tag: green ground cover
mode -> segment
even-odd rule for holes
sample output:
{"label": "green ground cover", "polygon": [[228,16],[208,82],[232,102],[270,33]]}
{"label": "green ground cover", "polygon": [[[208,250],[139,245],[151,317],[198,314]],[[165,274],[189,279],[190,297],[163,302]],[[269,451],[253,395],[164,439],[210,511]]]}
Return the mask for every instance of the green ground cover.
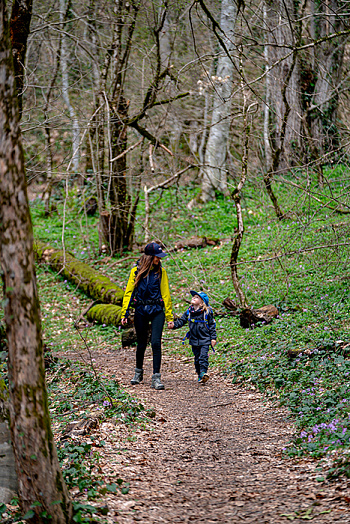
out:
{"label": "green ground cover", "polygon": [[[212,305],[218,313],[217,321],[219,346],[211,361],[238,383],[248,383],[289,408],[296,427],[295,439],[284,451],[291,456],[310,454],[318,458],[329,455],[333,450],[348,449],[350,442],[350,392],[349,385],[350,361],[343,347],[349,338],[349,250],[347,244],[350,222],[346,214],[337,214],[328,207],[339,197],[346,206],[348,199],[344,167],[325,170],[329,182],[323,189],[310,185],[310,196],[294,186],[303,184],[294,176],[274,185],[281,206],[288,219],[277,221],[270,204],[258,183],[249,182],[245,188],[243,201],[245,234],[239,257],[241,285],[252,308],[274,303],[279,309],[280,315],[273,323],[253,330],[245,330],[240,327],[238,318],[223,314],[222,302],[225,297],[236,298],[230,276],[229,259],[236,220],[232,200],[220,197],[214,202],[188,210],[187,204],[197,193],[196,187],[182,187],[151,195],[151,226],[154,238],[171,247],[175,241],[197,235],[221,238],[221,245],[202,249],[172,252],[164,263],[169,275],[175,311],[179,314],[187,307],[190,289],[203,289],[210,295]],[[85,217],[81,212],[81,201],[75,193],[66,209],[65,244],[76,257],[86,261],[124,287],[134,260],[109,268],[105,256],[97,256],[97,230],[95,217]],[[73,298],[81,303],[82,310],[87,300],[69,284],[58,280],[56,284],[75,296],[61,295],[58,305],[51,286],[52,300],[58,307],[44,306],[45,335],[49,344],[60,347],[73,346],[80,343],[71,326],[59,327],[57,310],[66,308]],[[42,204],[34,200],[32,208],[36,236],[60,247],[62,235],[62,207],[50,218],[43,218]],[[108,326],[96,326],[88,331],[92,344],[119,344],[118,329]],[[182,334],[166,332],[165,340],[170,351],[183,351],[189,353],[189,349],[180,347],[179,340]],[[47,284],[58,278],[50,272],[39,269],[40,290],[50,293]],[[143,204],[141,200],[135,238],[141,243],[143,239]],[[300,351],[300,356],[292,360],[288,356],[288,350]]]}
{"label": "green ground cover", "polygon": [[[257,388],[271,400],[288,408],[295,425],[295,438],[284,450],[285,456],[300,457],[306,454],[325,461],[329,476],[350,475],[348,452],[350,444],[350,362],[348,349],[350,280],[348,239],[350,219],[328,209],[338,197],[347,205],[346,174],[342,168],[327,170],[329,183],[323,190],[310,186],[318,201],[286,182],[274,185],[282,209],[289,214],[286,220],[278,221],[262,189],[257,182],[249,182],[245,188],[243,201],[245,233],[239,259],[239,276],[248,301],[252,308],[274,303],[279,309],[279,318],[272,323],[249,331],[240,327],[238,317],[230,316],[221,305],[226,297],[236,299],[230,275],[229,261],[236,220],[232,200],[221,198],[204,206],[196,206],[190,211],[186,205],[198,193],[195,187],[181,187],[151,195],[151,226],[153,237],[171,248],[175,241],[197,235],[222,239],[220,245],[196,250],[171,251],[164,264],[168,271],[175,313],[181,314],[188,306],[190,288],[206,290],[217,313],[218,344],[216,353],[211,355],[211,362],[235,383]],[[105,377],[92,361],[84,365],[69,361],[69,352],[90,349],[120,348],[120,331],[118,327],[104,325],[74,324],[92,301],[73,285],[43,264],[37,267],[45,349],[53,355],[67,353],[67,359],[52,363],[48,373],[50,408],[53,421],[58,431],[68,425],[78,407],[82,418],[89,416],[91,404],[101,420],[115,418],[126,424],[143,424],[152,413],[145,412],[142,406],[119,388],[113,377]],[[86,217],[82,211],[83,197],[73,187],[66,205],[64,240],[67,250],[125,288],[129,272],[140,251],[128,254],[131,258],[114,265],[107,252],[98,255],[97,217]],[[70,488],[77,487],[85,502],[75,504],[77,522],[104,519],[89,502],[109,490],[128,492],[121,478],[108,486],[95,473],[100,459],[99,444],[75,443],[68,439],[58,450],[66,480]],[[35,198],[31,203],[35,237],[58,248],[62,247],[63,204],[57,199],[57,212],[45,218],[41,201]],[[165,350],[191,355],[190,348],[180,343],[186,330],[164,333]],[[142,244],[144,204],[141,200],[136,228],[136,240]],[[6,360],[1,352],[2,372],[6,374]],[[299,355],[294,360],[287,356],[291,349]]]}
{"label": "green ground cover", "polygon": [[[217,313],[218,347],[210,362],[238,384],[247,384],[263,392],[271,399],[288,407],[295,425],[295,439],[283,450],[287,456],[300,457],[306,454],[319,459],[333,460],[330,475],[350,472],[346,453],[350,446],[350,362],[345,345],[349,340],[349,311],[350,283],[348,242],[350,219],[329,209],[337,197],[347,204],[344,169],[328,169],[327,175],[330,182],[323,190],[310,186],[318,201],[285,182],[274,185],[282,209],[289,214],[286,220],[278,221],[262,189],[257,182],[249,182],[244,190],[243,207],[245,234],[239,258],[239,276],[249,304],[254,308],[273,303],[279,308],[279,318],[272,323],[252,330],[241,329],[238,318],[228,315],[221,305],[226,297],[236,299],[230,275],[229,261],[236,220],[232,201],[221,197],[209,204],[188,209],[187,204],[198,193],[195,187],[181,187],[151,195],[151,226],[153,237],[171,248],[175,241],[195,235],[221,238],[221,245],[195,250],[172,251],[164,263],[169,276],[175,312],[181,314],[188,305],[190,288],[206,290]],[[43,323],[44,344],[53,352],[77,351],[86,346],[74,323],[90,303],[88,298],[67,281],[43,265],[37,268]],[[108,252],[98,256],[97,218],[82,214],[82,199],[73,188],[66,210],[64,241],[67,249],[124,288],[132,265],[139,255],[137,251],[129,254],[131,258],[116,265],[107,258]],[[37,199],[31,202],[35,237],[60,248],[62,244],[63,206],[58,200],[57,212],[45,218],[42,203]],[[100,325],[88,326],[80,322],[80,330],[91,348],[120,347],[120,331],[117,327]],[[180,341],[186,328],[179,332],[164,332],[165,348],[169,351],[191,354],[188,346],[182,346]],[[57,420],[63,415],[61,405],[69,412],[71,400],[65,405],[53,383],[50,387],[51,409]],[[143,240],[143,218],[144,204],[141,200],[136,228],[136,239],[140,244]],[[106,391],[99,391],[103,416],[117,416],[108,412]],[[85,449],[61,451],[77,457],[90,455]],[[107,486],[89,486],[81,488],[92,493]],[[299,356],[293,360],[287,356],[290,349],[298,352]],[[129,398],[125,400],[126,411],[135,404]],[[125,394],[114,389],[112,396],[118,398]],[[118,402],[113,409],[121,409]]]}

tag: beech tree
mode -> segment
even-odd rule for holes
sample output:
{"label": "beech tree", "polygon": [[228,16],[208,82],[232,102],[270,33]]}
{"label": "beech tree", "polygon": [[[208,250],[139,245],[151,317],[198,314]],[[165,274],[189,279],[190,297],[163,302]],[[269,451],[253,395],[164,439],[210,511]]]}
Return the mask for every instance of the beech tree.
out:
{"label": "beech tree", "polygon": [[10,431],[12,444],[15,456],[21,512],[26,513],[29,521],[37,523],[47,521],[46,516],[50,516],[50,522],[60,524],[70,522],[72,510],[68,494],[59,465],[51,428],[48,408],[43,357],[41,323],[34,264],[32,227],[27,196],[24,160],[19,123],[19,115],[8,21],[7,21],[5,0],[0,0],[0,251],[4,296],[4,309],[8,347]]}
{"label": "beech tree", "polygon": [[218,30],[214,20],[213,22],[214,30],[220,33],[219,41],[221,45],[220,52],[214,77],[214,88],[212,113],[210,130],[206,146],[205,159],[205,165],[203,170],[202,187],[202,200],[205,202],[214,199],[216,189],[227,196],[228,195],[227,180],[227,167],[226,163],[227,151],[229,140],[229,133],[231,122],[231,110],[232,102],[231,98],[233,86],[234,56],[233,58],[234,42],[234,35],[237,12],[236,2],[232,0],[221,0],[220,22]]}

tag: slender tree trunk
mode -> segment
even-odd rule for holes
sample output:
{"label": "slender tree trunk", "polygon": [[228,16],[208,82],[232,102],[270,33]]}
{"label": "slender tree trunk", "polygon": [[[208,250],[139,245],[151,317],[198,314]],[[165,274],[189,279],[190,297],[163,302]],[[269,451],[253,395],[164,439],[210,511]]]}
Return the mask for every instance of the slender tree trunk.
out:
{"label": "slender tree trunk", "polygon": [[297,19],[296,4],[291,0],[272,0],[266,5],[265,27],[267,35],[267,46],[265,46],[265,54],[269,68],[268,81],[269,85],[270,121],[271,144],[273,150],[282,149],[277,167],[277,171],[287,168],[296,164],[302,156],[302,116],[300,88],[300,80],[299,61],[290,50],[291,45],[297,46],[299,30]]}
{"label": "slender tree trunk", "polygon": [[[42,347],[41,322],[34,267],[33,246],[33,236],[27,196],[24,160],[19,127],[19,113],[16,94],[10,40],[5,9],[5,0],[0,0],[0,255],[5,303],[4,311],[9,352],[10,416],[11,439],[16,461],[21,509],[26,514],[31,508],[33,515],[28,522],[43,523],[48,520],[41,514],[45,511],[51,516],[50,522],[57,524],[69,523],[71,519],[71,507],[67,491],[59,466],[51,428],[48,408]],[[33,506],[34,502],[41,504]]]}
{"label": "slender tree trunk", "polygon": [[88,32],[90,43],[91,54],[94,59],[92,60],[93,84],[95,103],[95,111],[97,111],[89,133],[89,142],[91,159],[95,178],[98,203],[98,207],[100,220],[98,229],[99,235],[99,252],[101,255],[102,249],[102,244],[104,240],[103,227],[104,227],[103,214],[106,210],[105,199],[105,193],[103,187],[103,181],[105,172],[105,102],[103,92],[106,88],[106,79],[108,66],[101,72],[99,66],[99,59],[98,44],[96,26],[97,11],[96,6],[96,0],[90,0],[88,16],[88,24],[89,30]]}
{"label": "slender tree trunk", "polygon": [[[271,147],[270,138],[271,140],[270,131],[270,110],[271,88],[271,84],[270,77],[271,75],[269,61],[269,47],[268,45],[269,35],[268,31],[266,35],[264,49],[265,64],[266,69],[265,82],[265,93],[264,116],[264,127],[263,131],[264,141],[265,163],[264,167],[267,172],[271,164]],[[265,28],[267,24],[267,7],[265,2],[264,4],[263,10],[264,24]]]}
{"label": "slender tree trunk", "polygon": [[[111,213],[109,219],[109,241],[112,254],[121,252],[132,249],[133,238],[127,238],[130,204],[131,199],[127,187],[127,182],[126,178],[127,172],[126,154],[111,164],[111,178],[110,193]],[[111,120],[111,153],[113,159],[127,150],[127,127],[114,115]],[[122,92],[118,92],[115,98],[115,102],[117,106],[113,104],[116,108],[116,112],[122,119],[127,117],[128,109],[128,104]]]}
{"label": "slender tree trunk", "polygon": [[[203,169],[202,188],[201,199],[205,202],[215,199],[215,189],[226,195],[228,194],[227,183],[227,173],[226,162],[228,142],[230,127],[231,101],[233,72],[234,66],[232,62],[233,58],[228,56],[226,52],[222,49],[219,58],[214,83],[214,93],[213,108],[211,126],[206,147],[205,158],[205,168]],[[224,34],[222,38],[228,53],[232,53],[234,46],[234,35],[237,11],[236,3],[232,0],[221,0],[221,6],[220,27]]]}
{"label": "slender tree trunk", "polygon": [[269,115],[269,130],[271,150],[271,156],[270,163],[264,176],[264,181],[267,192],[272,202],[277,217],[282,220],[284,216],[272,187],[272,182],[275,174],[289,168],[300,160],[302,148],[301,133],[302,127],[299,66],[297,50],[289,53],[291,43],[295,47],[300,43],[301,33],[301,27],[297,19],[296,4],[291,0],[273,0],[268,4],[264,19],[268,36],[268,45],[265,49],[269,68],[268,79],[270,108]]}
{"label": "slender tree trunk", "polygon": [[64,33],[66,20],[67,18],[66,14],[69,8],[70,0],[66,4],[66,0],[60,0],[60,20],[63,31],[61,37],[61,62],[62,84],[62,95],[69,112],[70,118],[72,122],[72,148],[73,160],[72,165],[75,173],[79,173],[80,153],[80,127],[76,112],[71,102],[69,92],[68,58],[67,39]]}
{"label": "slender tree trunk", "polygon": [[[45,126],[46,150],[46,164],[47,168],[46,177],[46,186],[43,194],[44,208],[45,216],[48,216],[50,213],[50,202],[53,184],[53,160],[51,138],[51,131],[49,125]],[[45,115],[46,120],[48,115]]]}
{"label": "slender tree trunk", "polygon": [[233,199],[235,203],[237,220],[237,230],[234,238],[231,252],[230,263],[232,281],[241,307],[247,307],[247,301],[239,280],[237,268],[237,263],[240,247],[243,241],[244,227],[241,200],[241,193],[247,178],[248,166],[249,141],[250,135],[249,108],[247,98],[244,89],[242,85],[243,99],[243,149],[241,173],[240,180],[232,195]]}
{"label": "slender tree trunk", "polygon": [[16,86],[20,112],[22,112],[22,99],[24,84],[24,68],[28,37],[30,29],[30,25],[32,13],[32,0],[14,0],[12,6],[12,10],[10,24],[10,31],[14,64]]}
{"label": "slender tree trunk", "polygon": [[[345,43],[344,36],[327,40],[314,47],[314,64],[315,84],[309,112],[308,122],[315,151],[319,158],[338,148],[340,143],[340,138],[337,123],[337,116],[339,96],[339,86],[341,79],[344,59]],[[344,30],[345,16],[348,21],[348,4],[339,0],[319,1],[312,0],[312,36],[316,40]]]}

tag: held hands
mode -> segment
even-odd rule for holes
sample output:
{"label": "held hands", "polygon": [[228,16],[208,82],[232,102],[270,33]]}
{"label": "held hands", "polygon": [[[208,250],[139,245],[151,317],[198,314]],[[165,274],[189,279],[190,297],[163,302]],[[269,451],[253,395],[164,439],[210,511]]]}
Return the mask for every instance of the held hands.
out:
{"label": "held hands", "polygon": [[124,325],[126,325],[128,321],[128,319],[126,318],[122,318],[121,320],[121,324]]}
{"label": "held hands", "polygon": [[172,321],[168,322],[168,329],[174,329],[174,323],[175,322]]}

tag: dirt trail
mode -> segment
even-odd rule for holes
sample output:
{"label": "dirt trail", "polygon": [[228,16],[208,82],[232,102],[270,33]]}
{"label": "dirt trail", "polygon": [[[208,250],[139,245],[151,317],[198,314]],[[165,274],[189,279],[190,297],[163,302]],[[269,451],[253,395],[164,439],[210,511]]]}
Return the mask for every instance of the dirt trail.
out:
{"label": "dirt trail", "polygon": [[[154,523],[197,522],[212,523],[258,523],[303,522],[308,519],[318,523],[342,522],[350,524],[349,482],[318,483],[314,472],[315,464],[307,461],[296,463],[281,459],[281,450],[290,439],[292,428],[283,411],[275,409],[263,402],[260,394],[253,390],[239,389],[212,371],[210,381],[204,386],[197,384],[191,361],[164,355],[162,367],[162,378],[167,388],[163,391],[155,391],[150,388],[151,367],[150,350],[147,350],[144,384],[131,387],[130,382],[134,366],[134,350],[116,349],[93,355],[100,367],[110,374],[115,374],[120,383],[147,406],[156,408],[156,416],[148,429],[136,432],[133,440],[124,442],[121,454],[117,444],[106,445],[105,472],[115,473],[130,484],[129,494],[118,498],[109,497],[107,501],[110,511],[108,520],[122,524],[137,522]],[[112,424],[106,424],[103,430],[112,432]]]}

